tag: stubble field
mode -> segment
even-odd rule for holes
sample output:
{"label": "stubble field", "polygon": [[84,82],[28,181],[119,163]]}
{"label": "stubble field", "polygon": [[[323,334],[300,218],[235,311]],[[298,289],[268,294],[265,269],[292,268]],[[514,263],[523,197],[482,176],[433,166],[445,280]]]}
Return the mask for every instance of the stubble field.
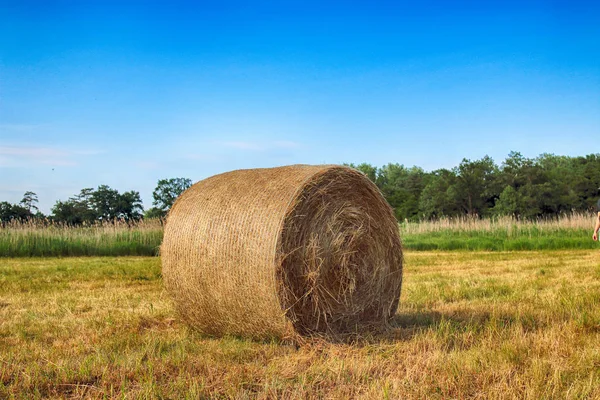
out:
{"label": "stubble field", "polygon": [[192,331],[180,323],[162,286],[159,257],[17,258],[0,259],[0,398],[357,398],[488,398],[600,398],[600,253],[590,250],[529,252],[407,252],[401,304],[391,330],[383,336],[363,338],[355,343],[329,343],[318,340],[299,347],[274,341],[260,342],[237,338],[211,338]]}

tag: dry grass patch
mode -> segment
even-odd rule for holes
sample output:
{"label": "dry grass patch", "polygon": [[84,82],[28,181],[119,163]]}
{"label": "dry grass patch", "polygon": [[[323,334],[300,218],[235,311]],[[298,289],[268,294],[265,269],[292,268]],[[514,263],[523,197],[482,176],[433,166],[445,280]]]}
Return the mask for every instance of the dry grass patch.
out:
{"label": "dry grass patch", "polygon": [[299,348],[276,342],[260,342],[231,337],[215,339],[191,331],[179,322],[162,287],[159,258],[136,258],[5,259],[0,261],[0,398],[159,398],[374,398],[532,398],[600,398],[600,261],[593,251],[562,251],[556,252],[484,253],[406,253],[404,288],[400,311],[393,321],[396,328],[384,337],[365,338],[354,344],[315,342]]}

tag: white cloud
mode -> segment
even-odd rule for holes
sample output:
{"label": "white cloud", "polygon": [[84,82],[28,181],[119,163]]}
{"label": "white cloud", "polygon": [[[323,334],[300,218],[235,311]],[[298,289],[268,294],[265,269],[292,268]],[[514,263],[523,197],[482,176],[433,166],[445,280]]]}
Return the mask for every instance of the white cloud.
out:
{"label": "white cloud", "polygon": [[283,141],[261,142],[234,141],[220,142],[224,146],[241,150],[258,151],[265,151],[275,149],[287,149],[300,148],[301,144],[296,142],[290,141]]}
{"label": "white cloud", "polygon": [[94,155],[105,154],[106,152],[107,151],[99,150],[74,150],[70,152],[71,154],[80,155]]}
{"label": "white cloud", "polygon": [[24,132],[31,131],[45,126],[47,125],[41,124],[9,124],[3,123],[5,124],[0,124],[0,131],[9,131]]}
{"label": "white cloud", "polygon": [[215,155],[205,154],[189,154],[184,157],[191,160],[193,160],[207,162],[218,161],[221,159]]}
{"label": "white cloud", "polygon": [[10,166],[11,164],[11,160],[7,157],[1,156],[0,154],[0,167],[6,166]]}
{"label": "white cloud", "polygon": [[157,162],[151,161],[139,161],[134,163],[135,166],[141,169],[150,170],[158,169],[161,165]]}
{"label": "white cloud", "polygon": [[0,146],[0,155],[16,156],[33,157],[59,157],[66,156],[68,153],[62,150],[57,149],[48,147],[22,147]]}
{"label": "white cloud", "polygon": [[66,159],[42,159],[38,161],[41,164],[52,166],[60,166],[71,167],[79,165],[74,161],[73,161]]}
{"label": "white cloud", "polygon": [[78,165],[73,158],[82,155],[87,155],[100,154],[100,151],[92,150],[69,150],[52,147],[30,146],[0,146],[0,167],[14,167],[35,164],[40,164],[54,166],[65,166],[70,167]]}
{"label": "white cloud", "polygon": [[229,141],[227,142],[223,142],[222,144],[227,147],[230,147],[243,150],[264,150],[264,147],[256,143],[251,142],[239,141]]}
{"label": "white cloud", "polygon": [[283,148],[289,148],[287,149],[296,148],[300,148],[301,146],[301,144],[297,142],[291,141],[277,141],[273,142],[274,147]]}

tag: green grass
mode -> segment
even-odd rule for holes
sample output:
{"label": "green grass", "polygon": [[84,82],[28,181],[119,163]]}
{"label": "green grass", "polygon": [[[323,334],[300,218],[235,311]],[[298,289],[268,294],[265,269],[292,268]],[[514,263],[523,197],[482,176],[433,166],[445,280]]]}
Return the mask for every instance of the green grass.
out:
{"label": "green grass", "polygon": [[[598,243],[591,240],[594,217],[588,214],[571,214],[560,218],[535,221],[519,221],[509,217],[490,219],[467,218],[459,219],[445,219],[429,222],[414,223],[402,222],[399,227],[404,246],[408,250],[426,251],[433,250],[475,250],[498,251],[582,249],[594,249],[599,247]],[[77,227],[28,223],[21,224],[17,223],[0,228],[0,257],[102,256],[157,256],[163,235],[163,226],[159,220],[149,220],[130,225],[120,223]]]}
{"label": "green grass", "polygon": [[405,248],[412,250],[425,251],[431,250],[506,251],[533,250],[599,249],[598,243],[593,241],[591,237],[596,215],[588,213],[575,213],[563,215],[558,218],[531,221],[525,220],[518,220],[512,217],[504,217],[483,219],[471,218],[444,219],[417,223],[406,222],[400,223],[400,230]]}
{"label": "green grass", "polygon": [[159,221],[143,222],[129,226],[125,224],[111,224],[76,227],[59,225],[13,224],[4,228],[0,228],[0,257],[35,257],[80,256],[154,256],[158,255],[163,233],[163,229]]}
{"label": "green grass", "polygon": [[399,312],[389,333],[350,344],[315,341],[300,347],[274,341],[262,342],[233,337],[211,338],[188,329],[178,318],[162,286],[159,257],[96,257],[0,259],[0,398],[272,398],[303,399],[307,398],[438,399],[461,398],[600,399],[600,262],[596,250],[531,252],[406,252],[403,290]]}
{"label": "green grass", "polygon": [[547,231],[532,229],[522,232],[510,233],[504,229],[499,229],[491,231],[482,230],[464,231],[457,231],[448,229],[434,232],[418,233],[409,233],[402,235],[403,244],[407,249],[420,251],[435,250],[463,250],[476,251],[480,250],[493,251],[545,250],[578,249],[600,249],[600,245],[591,239],[591,230],[579,229],[564,229],[552,231]]}

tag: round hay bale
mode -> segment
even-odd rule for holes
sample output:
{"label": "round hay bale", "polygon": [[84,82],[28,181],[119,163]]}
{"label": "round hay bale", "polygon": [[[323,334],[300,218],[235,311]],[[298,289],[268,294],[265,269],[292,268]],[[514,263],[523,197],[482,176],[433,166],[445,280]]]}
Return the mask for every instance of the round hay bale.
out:
{"label": "round hay bale", "polygon": [[292,337],[296,335],[334,335],[385,326],[397,309],[402,281],[402,251],[397,222],[391,209],[376,186],[363,174],[349,167],[296,165],[276,168],[239,170],[217,175],[196,183],[179,197],[169,213],[161,248],[163,280],[180,314],[190,324],[204,333],[215,335],[229,334],[257,337]]}

